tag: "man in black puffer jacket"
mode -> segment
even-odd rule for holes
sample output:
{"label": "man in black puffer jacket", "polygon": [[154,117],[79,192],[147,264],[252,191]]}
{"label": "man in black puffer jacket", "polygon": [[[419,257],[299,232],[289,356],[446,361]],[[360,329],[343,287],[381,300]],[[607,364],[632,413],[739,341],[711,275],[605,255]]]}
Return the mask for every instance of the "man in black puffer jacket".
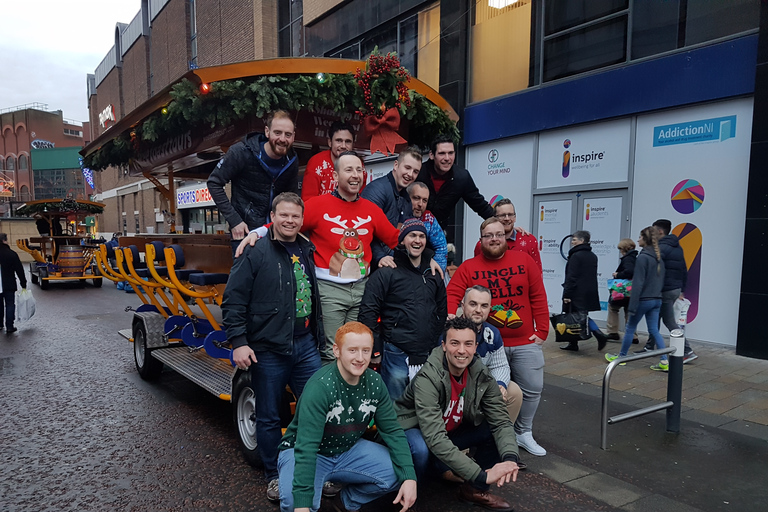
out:
{"label": "man in black puffer jacket", "polygon": [[[233,253],[239,242],[248,232],[269,222],[269,214],[273,198],[284,192],[298,193],[298,159],[292,148],[295,135],[295,126],[287,112],[279,110],[269,115],[265,123],[265,134],[249,134],[240,142],[232,146],[210,175],[207,184],[210,193],[219,210],[229,224],[233,240]],[[231,201],[227,196],[224,187],[231,181]]]}
{"label": "man in black puffer jacket", "polygon": [[287,383],[298,399],[310,377],[320,368],[320,347],[326,346],[314,262],[315,246],[299,232],[303,224],[304,204],[297,194],[285,193],[274,198],[272,209],[272,224],[267,235],[252,247],[246,245],[243,254],[235,260],[224,295],[222,305],[223,321],[227,336],[233,348],[232,360],[241,371],[249,370],[256,408],[256,438],[258,449],[268,482],[267,497],[273,501],[279,500],[279,488],[277,464],[279,443],[281,438],[280,405]]}
{"label": "man in black puffer jacket", "polygon": [[[665,268],[665,277],[662,292],[662,301],[659,325],[662,320],[669,331],[680,328],[675,317],[674,306],[676,299],[682,298],[687,282],[687,266],[683,250],[676,235],[671,234],[671,221],[666,219],[660,219],[652,223],[658,233],[659,238],[658,242]],[[685,346],[683,362],[687,363],[699,358],[693,351],[687,338],[685,338]],[[650,338],[646,348],[651,349],[655,348]]]}
{"label": "man in black puffer jacket", "polygon": [[432,253],[427,247],[426,226],[419,219],[407,219],[403,225],[398,239],[399,245],[394,254],[396,268],[383,267],[373,273],[366,285],[360,308],[358,319],[375,333],[375,350],[382,353],[381,375],[392,399],[398,399],[409,382],[409,371],[415,372],[415,367],[424,364],[433,348],[438,345],[447,315],[447,299],[445,286],[441,276],[431,273],[430,264]]}
{"label": "man in black puffer jacket", "polygon": [[422,165],[417,180],[426,184],[430,192],[427,208],[434,216],[442,227],[446,230],[448,219],[453,213],[456,205],[460,199],[464,199],[468,206],[484,219],[488,218],[494,215],[493,209],[480,192],[468,170],[455,167],[455,143],[449,136],[440,135],[432,143],[430,149],[430,159]]}

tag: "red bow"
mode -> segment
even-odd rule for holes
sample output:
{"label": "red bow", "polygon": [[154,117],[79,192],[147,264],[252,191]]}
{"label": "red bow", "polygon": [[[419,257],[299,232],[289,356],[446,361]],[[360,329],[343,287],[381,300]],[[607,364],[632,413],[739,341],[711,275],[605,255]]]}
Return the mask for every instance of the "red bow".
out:
{"label": "red bow", "polygon": [[400,136],[397,132],[400,126],[400,115],[396,108],[389,108],[380,119],[374,115],[367,116],[364,120],[364,126],[366,133],[370,134],[371,138],[370,145],[370,150],[372,154],[378,151],[385,155],[394,154],[396,145],[408,142]]}

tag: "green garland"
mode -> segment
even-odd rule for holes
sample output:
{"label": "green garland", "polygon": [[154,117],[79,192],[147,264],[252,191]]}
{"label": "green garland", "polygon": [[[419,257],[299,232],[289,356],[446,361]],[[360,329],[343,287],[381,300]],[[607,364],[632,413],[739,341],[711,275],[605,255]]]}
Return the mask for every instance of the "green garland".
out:
{"label": "green garland", "polygon": [[25,205],[17,209],[17,215],[26,216],[38,213],[60,214],[65,215],[76,212],[85,212],[93,214],[103,213],[103,207],[86,203],[82,203],[72,200],[71,202],[65,203],[61,201],[40,203]]}
{"label": "green garland", "polygon": [[[360,86],[352,74],[320,74],[314,75],[293,75],[263,76],[253,79],[235,79],[211,83],[209,93],[203,94],[197,85],[186,79],[174,85],[170,94],[172,100],[166,107],[152,114],[130,131],[122,133],[85,158],[82,165],[97,172],[112,166],[124,168],[141,151],[151,148],[155,141],[171,138],[192,129],[205,128],[215,129],[228,126],[237,121],[250,117],[264,118],[269,112],[279,109],[294,111],[302,110],[315,111],[326,109],[342,114],[352,114],[365,112],[366,99]],[[396,84],[403,80],[387,73],[376,78],[372,90],[374,104],[398,109],[403,117],[410,122],[409,143],[428,148],[432,139],[439,134],[446,134],[459,141],[459,132],[455,123],[449,118],[447,113],[421,95],[409,89],[410,108],[400,102]]]}

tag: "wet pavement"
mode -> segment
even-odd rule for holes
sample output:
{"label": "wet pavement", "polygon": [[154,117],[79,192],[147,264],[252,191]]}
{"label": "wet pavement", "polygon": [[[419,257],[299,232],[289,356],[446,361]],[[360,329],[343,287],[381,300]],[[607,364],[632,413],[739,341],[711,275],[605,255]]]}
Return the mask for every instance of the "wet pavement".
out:
{"label": "wet pavement", "polygon": [[[279,510],[265,500],[263,475],[247,465],[240,453],[230,406],[172,371],[165,371],[158,382],[145,382],[136,373],[131,345],[116,333],[130,326],[132,315],[123,308],[138,305],[138,299],[106,282],[102,288],[55,285],[45,292],[33,285],[38,314],[12,335],[0,335],[0,511],[62,511],[119,510],[132,511]],[[522,453],[530,469],[522,473],[517,483],[497,491],[520,511],[705,510],[759,510],[768,497],[762,478],[768,436],[758,429],[743,433],[716,425],[720,416],[698,411],[698,417],[684,418],[681,435],[665,434],[663,412],[609,427],[610,450],[599,450],[599,388],[574,378],[547,373],[544,400],[535,423],[536,438],[550,453],[541,459]],[[417,511],[471,511],[473,507],[457,501],[455,488],[436,481],[421,487]],[[624,391],[616,393],[615,412],[627,411],[630,405],[650,398]],[[370,505],[366,510],[396,510],[381,501]]]}

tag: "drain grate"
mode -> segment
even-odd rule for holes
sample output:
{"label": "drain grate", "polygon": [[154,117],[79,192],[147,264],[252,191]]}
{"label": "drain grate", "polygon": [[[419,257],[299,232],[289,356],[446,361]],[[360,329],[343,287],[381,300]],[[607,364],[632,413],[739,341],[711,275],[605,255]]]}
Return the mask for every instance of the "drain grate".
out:
{"label": "drain grate", "polygon": [[0,358],[0,376],[5,375],[7,371],[13,368],[12,358],[8,357],[9,358]]}

